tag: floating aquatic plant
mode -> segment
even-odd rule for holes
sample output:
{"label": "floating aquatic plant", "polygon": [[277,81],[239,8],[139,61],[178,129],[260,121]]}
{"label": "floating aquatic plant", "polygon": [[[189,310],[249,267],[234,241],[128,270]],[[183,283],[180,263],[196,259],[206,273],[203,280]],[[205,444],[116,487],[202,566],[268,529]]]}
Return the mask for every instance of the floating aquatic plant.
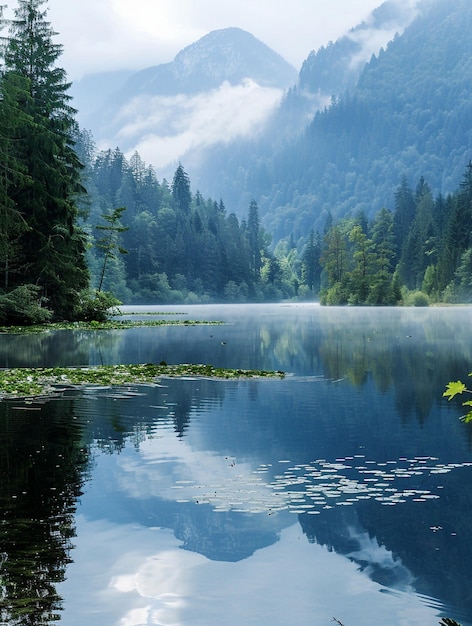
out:
{"label": "floating aquatic plant", "polygon": [[[278,468],[266,463],[249,472],[231,460],[227,467],[236,468],[233,475],[222,472],[223,478],[220,482],[216,479],[208,486],[190,480],[177,482],[172,488],[180,490],[180,498],[212,506],[215,511],[235,511],[247,513],[263,513],[272,515],[284,510],[294,514],[318,515],[324,510],[342,506],[352,506],[360,501],[373,500],[384,506],[395,506],[408,502],[423,503],[438,499],[441,484],[434,478],[438,475],[446,474],[459,468],[472,466],[470,462],[443,464],[435,457],[404,457],[383,463],[367,459],[362,454],[331,461],[318,459],[306,464],[292,465],[285,460],[278,461]],[[419,479],[431,478],[430,488],[417,484]],[[432,533],[440,528],[431,526]]]}
{"label": "floating aquatic plant", "polygon": [[249,370],[218,368],[211,365],[195,364],[189,364],[169,365],[164,363],[158,364],[149,364],[107,365],[84,367],[26,368],[17,368],[0,370],[0,399],[48,395],[62,391],[68,387],[99,386],[121,386],[133,384],[155,384],[160,377],[201,377],[221,379],[258,378],[283,378],[285,373],[260,370]]}
{"label": "floating aquatic plant", "polygon": [[41,333],[58,330],[83,330],[87,331],[102,330],[120,330],[138,327],[145,327],[168,326],[174,325],[179,326],[216,325],[223,325],[224,321],[188,320],[165,319],[127,320],[116,320],[111,319],[104,321],[76,322],[66,322],[50,323],[42,325],[24,326],[0,326],[0,334],[20,334]]}

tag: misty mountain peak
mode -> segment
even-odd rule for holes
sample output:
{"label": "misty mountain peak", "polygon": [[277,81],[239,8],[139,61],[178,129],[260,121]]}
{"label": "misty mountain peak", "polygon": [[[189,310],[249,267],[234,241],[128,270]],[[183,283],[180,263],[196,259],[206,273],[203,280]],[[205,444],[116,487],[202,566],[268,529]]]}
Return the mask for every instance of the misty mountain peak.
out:
{"label": "misty mountain peak", "polygon": [[251,34],[239,28],[227,28],[213,31],[180,51],[172,62],[149,67],[127,77],[116,90],[109,94],[101,107],[97,107],[87,116],[87,96],[84,88],[81,105],[81,123],[93,129],[95,138],[99,141],[118,145],[126,151],[136,149],[156,166],[161,167],[183,156],[203,143],[207,146],[255,133],[279,103],[284,90],[297,83],[297,71],[278,54]]}
{"label": "misty mountain peak", "polygon": [[196,42],[185,48],[177,55],[172,65],[172,72],[176,81],[182,85],[186,84],[185,91],[188,92],[189,86],[206,89],[212,86],[216,87],[224,81],[228,81],[232,84],[237,84],[248,77],[262,86],[281,88],[286,88],[296,82],[296,70],[279,55],[251,34],[239,28],[233,27],[213,31]]}

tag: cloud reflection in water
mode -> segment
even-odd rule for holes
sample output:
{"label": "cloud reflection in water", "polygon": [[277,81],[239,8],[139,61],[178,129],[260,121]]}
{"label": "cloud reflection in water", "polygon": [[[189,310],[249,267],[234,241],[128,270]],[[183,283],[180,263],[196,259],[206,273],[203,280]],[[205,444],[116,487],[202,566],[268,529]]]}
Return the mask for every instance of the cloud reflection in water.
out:
{"label": "cloud reflection in water", "polygon": [[[84,555],[70,567],[69,580],[63,587],[67,601],[63,619],[65,626],[74,624],[74,613],[90,626],[109,624],[124,626],[156,625],[163,626],[222,626],[235,626],[264,623],[273,626],[308,623],[330,624],[334,615],[344,623],[391,626],[437,622],[438,608],[427,599],[412,593],[380,594],[386,589],[373,581],[350,560],[316,544],[309,544],[297,523],[280,532],[280,541],[237,563],[212,561],[201,555],[181,549],[180,544],[168,530],[137,527],[116,527],[106,522],[87,522],[82,516],[79,520],[78,549]],[[102,556],[102,575],[89,575],[86,555],[95,553],[98,548]],[[93,608],[88,615],[82,602],[86,597]],[[155,546],[155,552],[148,554],[149,545]],[[73,611],[76,603],[81,603],[80,611]]]}

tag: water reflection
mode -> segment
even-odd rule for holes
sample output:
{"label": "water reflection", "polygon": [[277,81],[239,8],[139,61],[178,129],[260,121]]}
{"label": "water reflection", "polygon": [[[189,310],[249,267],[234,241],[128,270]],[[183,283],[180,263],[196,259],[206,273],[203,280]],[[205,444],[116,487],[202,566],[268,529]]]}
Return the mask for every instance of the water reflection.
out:
{"label": "water reflection", "polygon": [[[438,623],[440,614],[455,617],[465,625],[471,623],[472,601],[468,583],[472,555],[467,522],[472,501],[468,484],[472,475],[469,428],[457,420],[458,412],[440,396],[446,382],[469,372],[472,345],[466,338],[469,309],[419,311],[269,307],[250,307],[246,316],[240,308],[196,307],[191,317],[227,319],[227,326],[145,329],[84,335],[75,333],[39,338],[18,338],[17,365],[31,354],[26,342],[31,339],[37,364],[83,364],[89,362],[211,362],[215,365],[286,370],[291,374],[283,381],[161,380],[159,386],[90,390],[41,405],[0,404],[2,618],[8,623],[48,624],[59,613],[63,624],[206,624],[331,624],[333,615],[348,626],[375,624],[420,626]],[[0,355],[10,351],[0,336]]]}
{"label": "water reflection", "polygon": [[66,567],[70,562],[70,551],[75,533],[74,515],[76,499],[81,493],[87,456],[81,437],[80,428],[74,423],[71,403],[65,402],[48,403],[47,408],[4,403],[0,405],[0,507],[1,513],[0,536],[1,595],[0,622],[6,624],[48,624],[57,618],[62,605],[61,600],[55,586],[65,578]]}
{"label": "water reflection", "polygon": [[[65,623],[74,625],[73,610],[89,623],[130,624],[195,624],[203,626],[209,624],[235,626],[255,623],[282,625],[311,623],[330,625],[334,614],[348,623],[370,626],[378,624],[437,624],[438,607],[431,599],[405,592],[385,593],[386,589],[358,572],[356,564],[320,545],[307,544],[298,524],[293,524],[281,531],[278,542],[256,552],[252,558],[233,563],[210,560],[200,554],[181,549],[183,545],[167,531],[137,527],[117,527],[103,521],[94,523],[79,518],[78,531],[83,539],[80,556],[84,557],[99,544],[101,557],[106,564],[106,574],[103,570],[84,576],[75,562],[71,567],[71,583],[81,580],[83,586],[77,585],[77,595],[71,596],[71,614],[65,614]],[[101,623],[90,607],[90,599],[100,615]]]}
{"label": "water reflection", "polygon": [[[321,552],[328,564],[334,551],[362,570],[355,585],[379,604],[375,617],[386,624],[398,624],[400,607],[410,606],[414,612],[407,623],[420,624],[425,617],[440,614],[441,604],[429,598],[439,598],[455,607],[445,612],[464,618],[467,603],[469,552],[457,553],[457,545],[467,541],[466,516],[456,520],[458,495],[471,501],[461,488],[470,466],[467,445],[461,444],[461,425],[444,421],[442,410],[431,417],[435,425],[427,432],[414,422],[408,430],[408,441],[392,435],[402,423],[395,415],[393,398],[387,399],[362,429],[362,410],[345,431],[343,409],[351,390],[347,384],[337,386],[338,399],[333,399],[330,411],[323,410],[332,391],[332,382],[306,382],[213,383],[206,389],[207,404],[192,407],[190,425],[183,438],[176,431],[172,415],[183,387],[193,389],[186,395],[197,396],[201,381],[165,381],[165,387],[149,391],[149,403],[163,413],[149,418],[147,436],[137,443],[133,433],[141,431],[141,425],[132,423],[132,415],[142,415],[142,410],[131,410],[129,400],[124,403],[121,428],[135,444],[122,447],[121,454],[97,457],[93,483],[87,497],[87,523],[103,520],[144,533],[148,527],[161,542],[161,528],[170,528],[180,547],[199,554],[200,558],[179,556],[179,568],[186,568],[185,562],[243,562],[285,539],[284,531],[299,519],[298,540],[305,544],[304,538],[328,551]],[[154,562],[169,558],[166,554],[142,553],[139,572],[111,576],[121,581],[114,590],[124,593],[125,583],[138,586]],[[338,589],[336,606],[349,616],[360,610],[351,595]],[[276,601],[280,616],[293,609],[292,586],[287,583],[286,600]],[[306,567],[318,567],[319,549],[305,553]],[[395,589],[399,592],[383,604],[377,597],[379,589]],[[291,388],[290,412],[281,398],[288,383]],[[434,451],[434,456],[402,456],[417,449]],[[202,624],[221,623],[203,610]],[[154,598],[133,586],[133,598]],[[450,428],[450,443],[444,446],[440,432]],[[196,611],[195,598],[184,595],[186,605]],[[219,601],[220,616],[226,610],[228,598]],[[320,588],[310,590],[318,607]],[[211,389],[223,388],[223,396],[215,394],[211,402]],[[333,585],[348,585],[345,578],[348,570]],[[130,400],[143,408],[141,398]],[[452,579],[448,573],[453,565],[456,575]],[[349,450],[358,454],[336,456]],[[135,615],[147,614],[142,606]],[[359,618],[370,624],[366,617],[361,611]],[[330,574],[332,565],[323,565]]]}

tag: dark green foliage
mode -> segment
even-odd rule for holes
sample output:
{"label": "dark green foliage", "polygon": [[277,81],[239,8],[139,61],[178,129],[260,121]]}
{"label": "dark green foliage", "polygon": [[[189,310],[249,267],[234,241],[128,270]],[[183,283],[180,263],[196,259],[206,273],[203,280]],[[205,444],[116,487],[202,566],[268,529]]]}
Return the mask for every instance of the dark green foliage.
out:
{"label": "dark green foliage", "polygon": [[4,325],[26,325],[41,324],[50,320],[52,316],[51,311],[44,306],[44,302],[41,296],[41,288],[36,285],[26,284],[15,288],[7,293],[0,295],[0,323]]}
{"label": "dark green foliage", "polygon": [[[99,292],[102,288],[112,292],[124,302],[136,303],[168,302],[247,301],[295,295],[292,278],[269,251],[269,239],[260,225],[257,203],[251,201],[247,221],[240,222],[234,213],[228,213],[223,201],[204,199],[200,193],[192,195],[189,178],[182,165],[177,168],[171,189],[164,180],[160,184],[152,168],[147,166],[136,152],[128,162],[119,149],[106,151],[94,157],[86,148],[90,141],[89,135],[78,134],[77,149],[85,161],[86,183],[89,193],[89,205],[84,213],[84,227],[89,233],[90,244],[88,258],[93,284]],[[126,255],[116,255],[117,251],[127,251]],[[119,202],[123,203],[120,209],[113,208]],[[96,229],[104,233],[101,238]]]}
{"label": "dark green foliage", "polygon": [[2,208],[2,220],[8,226],[2,233],[0,247],[3,275],[3,285],[8,291],[25,284],[39,285],[43,298],[56,317],[70,317],[72,305],[77,293],[88,285],[88,273],[85,261],[85,236],[76,224],[77,212],[76,198],[83,190],[80,181],[81,165],[73,146],[73,136],[75,128],[74,111],[70,106],[65,72],[55,65],[63,49],[52,41],[55,34],[46,18],[46,11],[41,8],[46,0],[19,0],[5,49],[4,62],[5,69],[1,84],[0,116],[2,136],[0,144],[8,156],[4,167],[1,192],[7,201]]}
{"label": "dark green foliage", "polygon": [[175,173],[172,185],[172,195],[175,207],[178,212],[189,213],[191,201],[190,181],[188,176],[180,163]]}
{"label": "dark green foliage", "polygon": [[253,200],[250,204],[247,225],[247,237],[249,246],[250,264],[250,269],[254,278],[256,278],[259,274],[261,267],[261,252],[260,229],[260,223],[257,203]]}
{"label": "dark green foliage", "polygon": [[105,223],[97,225],[96,229],[102,231],[104,234],[96,243],[97,248],[102,252],[103,257],[97,292],[101,292],[107,266],[110,260],[116,260],[116,252],[126,255],[127,251],[119,245],[118,240],[119,234],[125,232],[128,228],[121,225],[121,217],[126,207],[115,208],[110,214],[103,214],[102,217]]}
{"label": "dark green foliage", "polygon": [[74,319],[80,320],[88,322],[91,321],[104,322],[109,318],[110,312],[117,311],[117,307],[122,303],[111,293],[98,290],[94,292],[85,290],[79,294],[75,304]]}
{"label": "dark green foliage", "polygon": [[[127,303],[234,301],[238,302],[318,297],[326,304],[427,306],[430,302],[472,302],[472,268],[469,225],[472,214],[472,166],[468,166],[459,191],[444,198],[441,194],[435,199],[425,178],[421,176],[414,192],[404,175],[392,199],[394,210],[383,207],[369,220],[365,210],[356,211],[356,216],[335,221],[330,210],[326,213],[323,239],[313,228],[307,238],[296,246],[293,236],[278,242],[272,252],[269,237],[261,225],[257,202],[250,202],[247,220],[239,221],[234,213],[228,213],[224,203],[206,199],[198,192],[193,196],[190,190],[190,180],[180,164],[170,189],[165,180],[158,182],[152,169],[144,164],[136,152],[128,162],[118,148],[89,158],[85,163],[90,193],[87,222],[83,223],[90,235],[89,263],[96,288],[101,285]],[[99,239],[95,230],[106,215],[106,223],[98,228],[107,232],[107,237]],[[112,203],[126,198],[118,217]],[[121,249],[129,253],[123,256],[105,253]],[[86,156],[79,134],[78,151]]]}
{"label": "dark green foliage", "polygon": [[472,244],[471,233],[472,213],[472,165],[468,164],[460,190],[444,199],[441,195],[435,200],[426,181],[421,177],[414,195],[404,177],[394,197],[396,211],[392,213],[383,207],[365,230],[360,222],[347,217],[332,224],[325,235],[322,247],[321,262],[326,283],[321,291],[321,301],[326,304],[394,304],[401,301],[408,306],[426,306],[431,302],[472,303]]}

